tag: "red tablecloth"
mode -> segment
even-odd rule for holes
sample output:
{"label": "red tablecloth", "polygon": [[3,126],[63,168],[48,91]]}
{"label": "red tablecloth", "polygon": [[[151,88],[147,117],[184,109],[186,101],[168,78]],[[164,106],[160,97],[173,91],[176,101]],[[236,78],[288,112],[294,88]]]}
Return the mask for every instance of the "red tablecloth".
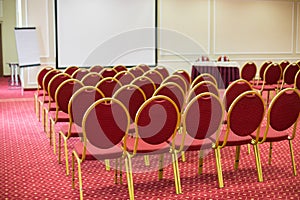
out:
{"label": "red tablecloth", "polygon": [[231,82],[240,78],[239,73],[239,68],[236,66],[223,66],[216,64],[216,66],[206,66],[202,64],[200,65],[193,65],[191,75],[193,81],[198,75],[199,75],[202,73],[208,73],[212,75],[216,78],[218,85],[219,88],[227,88],[230,82]]}

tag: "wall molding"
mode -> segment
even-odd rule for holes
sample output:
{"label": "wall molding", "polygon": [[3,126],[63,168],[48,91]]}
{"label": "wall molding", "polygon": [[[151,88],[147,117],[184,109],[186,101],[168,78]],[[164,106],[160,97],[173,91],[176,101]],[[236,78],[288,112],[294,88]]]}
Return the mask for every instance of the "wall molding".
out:
{"label": "wall molding", "polygon": [[[290,50],[288,51],[273,51],[275,52],[269,51],[255,51],[245,52],[241,51],[235,52],[217,51],[216,50],[216,4],[217,0],[214,0],[213,3],[213,12],[214,17],[213,24],[214,29],[213,38],[213,54],[218,55],[233,55],[231,54],[239,55],[243,55],[248,54],[246,55],[265,54],[279,55],[282,54],[293,54],[294,44],[294,39],[295,41],[294,34],[294,25],[295,11],[294,13],[295,7],[295,3],[291,1],[288,2],[292,4],[292,8],[291,10],[292,14],[291,25],[292,23],[291,32],[291,43]],[[282,1],[276,0],[270,0],[268,1],[275,2],[284,2],[286,3],[288,1],[280,0]]]}
{"label": "wall molding", "polygon": [[300,40],[299,42],[300,36],[299,30],[300,26],[299,28],[300,18],[300,2],[295,3],[297,4],[297,9],[296,24],[296,54],[300,54],[300,46],[299,44]]}

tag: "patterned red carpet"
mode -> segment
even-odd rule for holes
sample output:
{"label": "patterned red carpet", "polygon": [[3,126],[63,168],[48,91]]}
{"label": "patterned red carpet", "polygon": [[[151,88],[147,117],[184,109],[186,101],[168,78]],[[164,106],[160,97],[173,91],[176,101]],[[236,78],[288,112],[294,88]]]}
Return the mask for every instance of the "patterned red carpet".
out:
{"label": "patterned red carpet", "polygon": [[22,94],[22,90],[19,82],[19,85],[11,85],[10,81],[10,77],[0,77],[0,100],[5,99],[10,99],[10,100],[18,98],[19,99],[26,99],[30,98],[33,99],[33,95],[34,91],[32,90],[27,90],[23,91],[23,96]]}
{"label": "patterned red carpet", "polygon": [[[186,154],[187,162],[180,162],[180,172],[183,194],[176,195],[174,187],[172,164],[166,167],[163,180],[158,181],[157,172],[134,173],[133,177],[136,199],[300,199],[300,176],[293,176],[287,141],[273,144],[273,159],[272,165],[268,165],[268,144],[260,145],[264,182],[258,183],[253,151],[248,156],[246,146],[241,148],[240,166],[237,171],[233,171],[235,148],[226,148],[221,150],[224,181],[225,186],[222,190],[218,188],[214,156],[213,152],[209,152],[204,161],[203,175],[197,175],[197,152]],[[44,133],[40,122],[38,122],[33,111],[33,100],[26,99],[21,101],[0,101],[0,139],[1,143],[0,154],[1,161],[0,166],[0,199],[79,199],[78,183],[74,191],[71,186],[71,176],[65,176],[65,164],[58,164],[57,158],[49,144],[49,140]],[[114,171],[106,171],[104,165],[97,161],[85,162],[82,164],[84,199],[128,199],[128,193],[125,173],[123,173],[123,185],[117,185],[113,183]],[[298,173],[300,173],[300,138],[297,134],[294,144],[295,159],[298,166]],[[135,158],[133,162],[133,167],[137,171],[147,170],[142,158]],[[155,158],[150,157],[151,167],[156,166]],[[171,159],[166,156],[166,162]]]}

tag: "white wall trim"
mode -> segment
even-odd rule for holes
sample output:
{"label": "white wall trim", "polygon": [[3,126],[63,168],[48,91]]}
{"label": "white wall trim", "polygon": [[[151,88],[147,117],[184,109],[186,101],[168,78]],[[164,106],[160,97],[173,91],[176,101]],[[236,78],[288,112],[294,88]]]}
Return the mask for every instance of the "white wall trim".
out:
{"label": "white wall trim", "polygon": [[[232,52],[220,51],[216,51],[216,1],[218,0],[214,0],[213,2],[214,10],[214,25],[213,23],[214,28],[214,32],[213,37],[214,35],[213,41],[214,43],[213,48],[214,46],[213,53],[213,54],[218,55],[228,55],[232,54],[239,55],[248,54],[252,55],[257,54],[272,54],[276,55],[285,54],[291,54],[293,53],[294,43],[294,18],[295,14],[294,10],[295,6],[294,2],[289,2],[292,3],[292,27],[291,43],[291,47],[290,51],[284,51],[280,52],[280,51],[269,52],[265,51],[259,52]],[[278,3],[278,0],[269,0],[274,2],[277,1]],[[287,2],[282,0],[281,0],[281,2]]]}
{"label": "white wall trim", "polygon": [[3,0],[0,0],[0,18],[4,17],[3,16]]}

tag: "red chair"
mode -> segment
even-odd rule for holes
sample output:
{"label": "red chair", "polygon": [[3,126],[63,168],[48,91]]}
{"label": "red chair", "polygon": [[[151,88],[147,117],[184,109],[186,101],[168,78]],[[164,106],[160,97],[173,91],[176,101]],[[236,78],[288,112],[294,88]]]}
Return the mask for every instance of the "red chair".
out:
{"label": "red chair", "polygon": [[150,78],[154,83],[157,89],[160,86],[163,81],[163,77],[158,71],[154,70],[150,70],[146,72],[145,71],[144,76],[145,76]]}
{"label": "red chair", "polygon": [[[279,64],[282,70],[283,73],[285,69],[285,68],[289,66],[287,65],[290,65],[290,62],[287,60],[282,60]],[[282,77],[283,79],[283,76]]]}
{"label": "red chair", "polygon": [[89,70],[84,68],[80,68],[78,69],[72,74],[72,78],[74,78],[81,81],[83,77],[89,73]]}
{"label": "red chair", "polygon": [[[293,151],[292,142],[296,135],[297,129],[297,124],[299,120],[300,106],[300,95],[299,91],[293,88],[288,88],[279,92],[270,103],[267,114],[267,123],[266,127],[262,127],[259,137],[259,143],[270,142],[269,159],[269,164],[271,164],[272,150],[272,145],[274,142],[287,141],[289,142],[290,152],[293,170],[293,174],[296,176],[297,174]],[[253,139],[257,135],[252,135]]]}
{"label": "red chair", "polygon": [[89,71],[92,72],[100,73],[101,71],[101,69],[102,71],[104,67],[103,67],[100,65],[94,65],[90,67]]}
{"label": "red chair", "polygon": [[263,82],[264,77],[264,73],[267,67],[271,64],[272,64],[272,61],[266,61],[262,63],[259,70],[259,80],[256,81],[256,85],[262,85],[264,81]]}
{"label": "red chair", "polygon": [[61,160],[61,137],[62,137],[64,141],[65,163],[66,168],[66,172],[67,176],[69,174],[68,151],[68,146],[67,142],[69,138],[82,137],[82,129],[81,124],[83,120],[83,117],[87,109],[95,102],[100,99],[104,98],[104,94],[98,89],[92,86],[84,86],[74,92],[70,99],[68,103],[68,111],[67,113],[69,117],[69,121],[68,125],[63,126],[59,132],[59,164]]}
{"label": "red chair", "polygon": [[201,74],[195,78],[191,84],[191,87],[193,87],[202,81],[209,81],[213,83],[217,86],[217,82],[216,78],[212,75],[208,73],[203,73]]}
{"label": "red chair", "polygon": [[116,65],[112,68],[118,72],[124,71],[128,71],[127,70],[126,66],[122,65]]}
{"label": "red chair", "polygon": [[145,72],[149,71],[150,69],[150,67],[146,64],[138,64],[136,67],[140,68]]}
{"label": "red chair", "polygon": [[104,68],[98,73],[104,78],[109,77],[113,77],[118,73],[115,69],[111,68]]}
{"label": "red chair", "polygon": [[77,66],[70,66],[66,68],[63,72],[71,76],[72,76],[72,75],[75,71],[79,69],[79,67]]}
{"label": "red chair", "polygon": [[128,71],[134,75],[135,77],[136,78],[142,76],[144,74],[144,70],[142,68],[136,67],[134,67],[128,70]]}
{"label": "red chair", "polygon": [[[239,163],[240,149],[241,145],[245,145],[249,144],[253,145],[256,165],[258,176],[258,181],[261,182],[263,181],[258,144],[260,129],[263,118],[264,118],[265,108],[264,102],[260,94],[256,91],[248,91],[243,93],[234,100],[229,109],[227,117],[227,124],[225,129],[221,131],[220,135],[216,135],[216,139],[215,143],[213,147],[215,151],[216,163],[218,175],[218,182],[220,188],[224,187],[222,171],[221,162],[221,156],[220,151],[223,147],[228,146],[236,146],[236,154],[234,168],[237,169]],[[252,139],[251,134],[256,135],[256,138]],[[215,140],[212,136],[210,139]]]}
{"label": "red chair", "polygon": [[166,79],[169,75],[169,73],[166,67],[162,66],[157,66],[152,70],[155,70],[159,72],[163,77],[163,79]]}
{"label": "red chair", "polygon": [[103,78],[95,87],[102,91],[106,98],[107,97],[112,97],[115,91],[116,92],[121,86],[122,88],[122,84],[116,79],[112,77],[105,77],[107,78]]}
{"label": "red chair", "polygon": [[43,100],[43,96],[45,91],[43,88],[43,79],[46,74],[50,71],[54,69],[54,68],[50,66],[45,66],[47,67],[42,68],[37,75],[37,83],[38,85],[37,90],[34,94],[34,107],[36,115],[39,121],[40,121],[40,113],[41,105]]}
{"label": "red chair", "polygon": [[296,73],[294,83],[294,88],[300,90],[300,70]]}
{"label": "red chair", "polygon": [[[91,160],[95,160],[116,159],[117,164],[121,158],[126,155],[126,146],[121,145],[122,140],[126,141],[130,121],[128,112],[122,103],[115,99],[109,98],[104,98],[97,101],[90,106],[84,115],[82,123],[83,141],[76,144],[72,153],[72,187],[75,188],[75,160],[77,161],[78,171],[78,176],[80,199],[83,199],[83,194],[81,166],[84,162]],[[131,192],[132,181],[127,177],[130,199],[134,199],[133,192]],[[117,170],[116,168],[115,179],[115,184],[117,181]],[[126,157],[126,163],[130,158]]]}
{"label": "red chair", "polygon": [[171,82],[175,83],[181,87],[184,92],[184,94],[187,94],[189,89],[184,78],[181,77],[183,76],[177,75],[171,75],[164,79],[163,83],[162,81],[163,85],[165,83]]}
{"label": "red chair", "polygon": [[95,72],[90,72],[84,76],[81,81],[82,81],[82,83],[86,86],[94,86],[99,83],[102,78],[103,78],[99,73]]}
{"label": "red chair", "polygon": [[173,100],[177,107],[180,112],[180,114],[183,110],[185,102],[185,94],[181,87],[177,84],[175,83],[169,82],[163,84],[158,88],[156,90],[153,95],[153,96],[162,95],[166,96]]}
{"label": "red chair", "polygon": [[255,84],[255,78],[257,71],[257,67],[255,63],[250,61],[245,63],[240,71],[240,78],[241,78],[247,81],[253,85]]}
{"label": "red chair", "polygon": [[174,72],[173,75],[178,75],[182,77],[183,77],[186,82],[187,87],[190,88],[191,82],[192,82],[190,74],[186,71],[184,70],[178,70]]}
{"label": "red chair", "polygon": [[139,77],[135,79],[130,83],[134,85],[135,85],[141,88],[145,94],[147,99],[149,99],[153,94],[156,89],[156,87],[154,83],[150,78],[145,76],[140,76],[142,77]]}
{"label": "red chair", "polygon": [[184,111],[182,118],[182,134],[177,134],[175,140],[175,145],[178,152],[193,151],[199,151],[199,155],[198,174],[202,174],[204,151],[207,150],[212,149],[213,142],[209,137],[215,138],[220,132],[224,113],[224,109],[222,104],[217,96],[213,94],[208,92],[204,92],[196,96],[191,100],[189,102]]}
{"label": "red chair", "polygon": [[178,164],[177,154],[173,141],[170,146],[168,142],[169,138],[173,139],[176,135],[177,130],[180,124],[180,116],[179,111],[175,103],[169,98],[160,94],[159,96],[154,96],[144,102],[144,103],[140,108],[135,118],[135,137],[128,137],[124,142],[127,148],[128,153],[125,160],[126,166],[128,185],[130,195],[130,199],[134,199],[134,187],[132,175],[133,170],[131,162],[131,158],[135,156],[150,155],[159,155],[159,179],[162,179],[163,175],[163,158],[165,153],[171,153],[172,159],[173,168],[175,185],[176,193],[179,194],[181,193],[181,188]]}
{"label": "red chair", "polygon": [[115,79],[119,80],[119,82],[123,85],[127,85],[131,83],[135,78],[135,77],[131,72],[127,71],[120,71],[122,72],[118,72],[114,77]]}
{"label": "red chair", "polygon": [[300,69],[298,64],[294,63],[289,64],[287,67],[286,66],[283,72],[282,83],[280,88],[281,90],[285,88],[293,88],[294,86],[295,80],[295,76]]}
{"label": "red chair", "polygon": [[209,81],[203,81],[201,82],[200,82],[195,86],[192,88],[191,89],[187,98],[187,103],[192,99],[199,94],[206,92],[209,92],[217,96],[218,97],[220,96],[219,91],[215,84]]}
{"label": "red chair", "polygon": [[279,83],[281,76],[281,68],[279,64],[275,63],[272,63],[265,69],[263,79],[263,84],[261,85],[254,85],[253,88],[259,90],[261,94],[265,91],[267,92],[266,104],[268,105],[270,97],[270,92],[277,92],[277,91],[279,88]]}

